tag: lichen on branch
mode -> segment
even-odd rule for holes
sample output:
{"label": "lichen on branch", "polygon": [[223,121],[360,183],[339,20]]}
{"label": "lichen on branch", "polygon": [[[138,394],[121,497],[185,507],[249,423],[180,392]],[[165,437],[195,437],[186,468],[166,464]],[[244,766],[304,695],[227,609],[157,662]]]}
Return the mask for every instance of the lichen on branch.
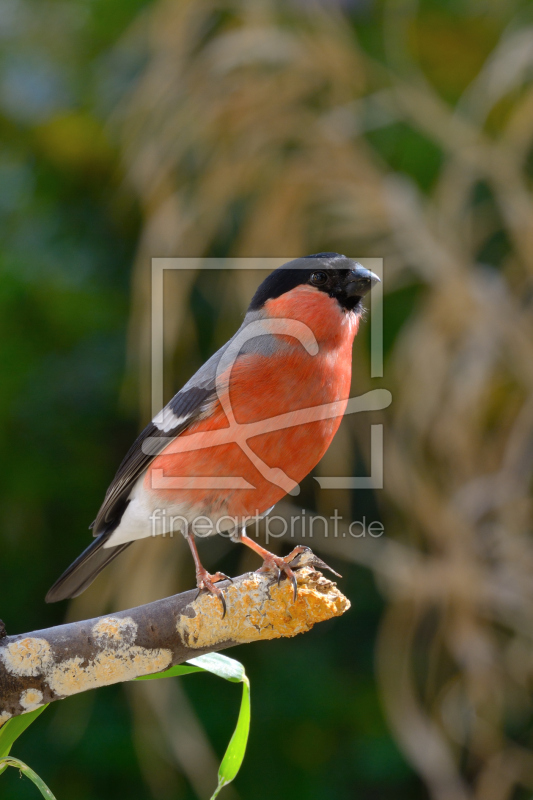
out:
{"label": "lichen on branch", "polygon": [[43,704],[91,689],[162,671],[195,656],[228,648],[234,645],[259,640],[293,636],[310,630],[314,624],[342,614],[351,606],[333,582],[324,577],[316,568],[324,565],[310,551],[298,555],[291,564],[297,578],[298,594],[294,602],[292,585],[285,579],[278,585],[270,573],[249,573],[235,579],[233,583],[222,583],[228,613],[222,618],[220,601],[213,595],[191,591],[111,615],[67,624],[44,630],[0,639],[0,725],[12,717],[33,710]]}

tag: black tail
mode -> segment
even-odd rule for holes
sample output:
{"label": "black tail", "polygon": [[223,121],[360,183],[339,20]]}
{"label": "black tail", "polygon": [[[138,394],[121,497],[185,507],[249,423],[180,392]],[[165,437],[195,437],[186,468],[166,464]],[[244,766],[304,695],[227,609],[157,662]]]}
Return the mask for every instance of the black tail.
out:
{"label": "black tail", "polygon": [[93,581],[104,567],[129,546],[131,542],[107,548],[102,547],[108,538],[108,533],[103,533],[94,540],[91,544],[69,567],[59,578],[47,593],[45,600],[49,603],[75,597],[82,593]]}

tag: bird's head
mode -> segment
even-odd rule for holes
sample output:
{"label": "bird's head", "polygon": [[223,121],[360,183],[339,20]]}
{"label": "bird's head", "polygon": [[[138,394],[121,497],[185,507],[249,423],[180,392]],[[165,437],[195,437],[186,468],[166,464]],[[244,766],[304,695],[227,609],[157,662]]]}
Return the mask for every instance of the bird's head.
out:
{"label": "bird's head", "polygon": [[306,287],[317,292],[322,292],[335,299],[343,310],[357,313],[362,310],[362,299],[380,279],[373,273],[354,261],[341,254],[328,252],[308,256],[290,261],[272,272],[258,288],[249,306],[249,311],[259,311],[268,301],[282,296],[299,287]]}

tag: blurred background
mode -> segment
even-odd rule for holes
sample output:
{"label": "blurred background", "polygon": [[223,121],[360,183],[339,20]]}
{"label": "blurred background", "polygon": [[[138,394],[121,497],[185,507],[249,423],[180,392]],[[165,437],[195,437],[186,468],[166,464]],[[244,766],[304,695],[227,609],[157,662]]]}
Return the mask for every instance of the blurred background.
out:
{"label": "blurred background", "polygon": [[[527,800],[533,794],[533,555],[530,493],[533,462],[533,6],[520,0],[95,0],[2,0],[0,7],[0,459],[0,614],[12,634],[143,603],[194,585],[192,561],[179,540],[138,542],[70,606],[44,606],[45,591],[90,540],[88,529],[118,463],[150,413],[150,261],[153,256],[292,257],[327,250],[385,259],[384,378],[370,378],[368,323],[355,343],[353,394],[386,387],[394,400],[385,412],[350,416],[315,475],[369,474],[370,423],[384,424],[385,470],[383,491],[321,491],[309,477],[297,502],[310,511],[383,521],[384,537],[341,540],[314,538],[314,549],[344,575],[340,585],[353,603],[350,613],[294,640],[252,644],[228,652],[243,661],[252,682],[252,733],[244,766],[226,799]],[[204,800],[214,788],[217,764],[235,724],[240,690],[211,676],[106,688],[54,705],[21,739],[14,752],[37,771],[60,799]],[[190,272],[165,277],[165,391],[167,399],[236,328],[257,282],[257,273]],[[253,556],[220,537],[202,552],[206,564],[234,575],[259,566]],[[35,797],[34,787],[11,770],[1,777],[3,796],[15,800]]]}

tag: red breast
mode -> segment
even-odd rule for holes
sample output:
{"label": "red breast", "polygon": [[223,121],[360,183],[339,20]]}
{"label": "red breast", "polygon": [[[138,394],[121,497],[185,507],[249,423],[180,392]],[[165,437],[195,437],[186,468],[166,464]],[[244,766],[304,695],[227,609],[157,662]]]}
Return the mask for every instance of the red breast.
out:
{"label": "red breast", "polygon": [[[257,434],[247,440],[251,449],[268,467],[281,469],[298,484],[323,456],[339,426],[349,396],[353,339],[357,332],[359,320],[355,314],[343,311],[335,299],[308,286],[301,286],[277,298],[266,301],[265,307],[266,317],[294,320],[305,323],[313,333],[318,344],[318,354],[310,355],[300,343],[288,336],[277,336],[281,346],[268,355],[249,354],[240,356],[232,368],[229,378],[229,400],[236,422],[241,426],[288,413],[300,411],[298,425]],[[218,400],[209,414],[171,444],[151,463],[144,480],[145,489],[158,495],[162,504],[187,502],[204,511],[225,509],[225,513],[235,516],[252,515],[263,512],[283,497],[287,492],[266,478],[236,442],[227,443],[179,453],[180,440],[195,433],[228,429],[228,420]],[[233,476],[242,477],[255,488],[226,490],[200,489],[155,489],[154,470],[166,477]],[[302,409],[311,409],[341,400],[338,417],[305,422],[314,412],[302,413]]]}

